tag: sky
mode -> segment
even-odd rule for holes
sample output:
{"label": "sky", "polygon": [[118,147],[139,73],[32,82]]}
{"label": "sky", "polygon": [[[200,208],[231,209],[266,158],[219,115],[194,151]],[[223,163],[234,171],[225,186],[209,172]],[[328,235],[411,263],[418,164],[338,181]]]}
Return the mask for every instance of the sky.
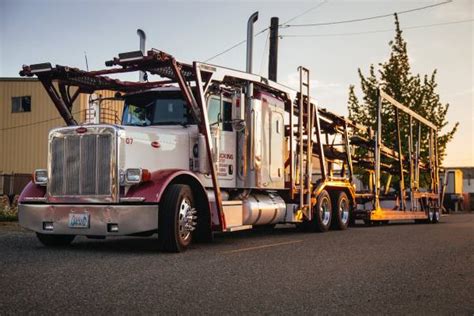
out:
{"label": "sky", "polygon": [[[17,77],[22,64],[31,64],[43,62],[85,68],[85,52],[90,69],[103,69],[105,62],[120,53],[138,49],[137,27],[143,29],[147,35],[147,48],[153,47],[170,53],[183,62],[204,61],[246,38],[247,18],[257,10],[260,16],[254,27],[257,32],[268,27],[271,17],[278,16],[281,24],[295,17],[289,24],[306,24],[356,19],[393,13],[443,2],[447,0],[403,1],[350,0],[276,1],[144,1],[78,0],[74,1],[44,0],[0,0],[0,77]],[[473,38],[474,0],[455,0],[449,3],[399,16],[404,38],[407,42],[412,73],[430,74],[437,68],[438,91],[442,102],[450,104],[447,129],[458,121],[461,126],[449,146],[444,166],[474,166],[474,43]],[[392,17],[359,22],[310,27],[288,27],[280,29],[278,81],[294,88],[298,85],[297,67],[301,65],[311,70],[312,94],[323,108],[347,116],[348,85],[359,86],[358,67],[366,74],[371,63],[376,65],[387,60],[390,53],[388,42],[394,37],[394,22]],[[268,47],[268,31],[254,38],[253,72],[267,77]],[[208,62],[241,70],[245,70],[245,44]],[[303,35],[307,37],[291,37],[287,35]]]}

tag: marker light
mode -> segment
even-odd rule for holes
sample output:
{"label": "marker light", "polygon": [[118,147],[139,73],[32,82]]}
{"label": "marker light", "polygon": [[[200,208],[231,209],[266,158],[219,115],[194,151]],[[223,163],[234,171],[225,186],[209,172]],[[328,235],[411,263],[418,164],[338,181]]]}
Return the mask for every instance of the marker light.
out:
{"label": "marker light", "polygon": [[46,169],[37,169],[34,171],[33,178],[33,182],[38,185],[46,186],[48,182],[48,173]]}

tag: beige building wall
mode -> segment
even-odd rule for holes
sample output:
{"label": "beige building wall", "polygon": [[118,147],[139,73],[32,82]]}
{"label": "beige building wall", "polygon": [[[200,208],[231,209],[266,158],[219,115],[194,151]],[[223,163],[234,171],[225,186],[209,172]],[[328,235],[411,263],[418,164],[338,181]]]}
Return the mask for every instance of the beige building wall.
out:
{"label": "beige building wall", "polygon": [[[66,125],[63,121],[39,80],[33,79],[11,78],[0,78],[0,173],[24,173],[29,174],[38,168],[45,168],[47,161],[47,138],[50,129]],[[78,122],[83,122],[87,119],[88,95],[80,95],[73,106],[73,114]],[[104,100],[101,105],[109,109],[114,120],[108,119],[108,115],[104,115],[105,123],[118,123],[121,117],[122,102]],[[12,113],[12,98],[21,96],[31,96],[31,112]],[[112,97],[115,92],[107,91],[96,92],[104,97]]]}

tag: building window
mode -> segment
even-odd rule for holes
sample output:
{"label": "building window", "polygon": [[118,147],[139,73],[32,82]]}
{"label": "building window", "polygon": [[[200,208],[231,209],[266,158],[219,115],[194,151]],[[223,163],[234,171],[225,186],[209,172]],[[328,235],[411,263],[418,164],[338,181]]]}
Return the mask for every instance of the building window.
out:
{"label": "building window", "polygon": [[31,112],[31,96],[22,96],[18,97],[12,97],[12,113],[27,112]]}

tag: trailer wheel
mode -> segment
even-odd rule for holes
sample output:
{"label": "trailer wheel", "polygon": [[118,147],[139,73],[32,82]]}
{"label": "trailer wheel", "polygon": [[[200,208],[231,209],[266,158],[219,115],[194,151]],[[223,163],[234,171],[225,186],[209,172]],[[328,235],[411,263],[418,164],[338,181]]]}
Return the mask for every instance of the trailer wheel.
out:
{"label": "trailer wheel", "polygon": [[436,224],[439,223],[441,214],[440,213],[440,209],[435,207],[431,210],[433,210],[433,218],[432,223]]}
{"label": "trailer wheel", "polygon": [[313,219],[310,224],[311,230],[319,232],[324,232],[328,231],[331,225],[332,209],[331,199],[330,196],[326,190],[323,190],[319,195],[317,199],[317,203],[313,209]]}
{"label": "trailer wheel", "polygon": [[75,237],[75,235],[54,235],[48,234],[36,233],[36,235],[39,241],[44,245],[48,247],[65,247],[71,244]]}
{"label": "trailer wheel", "polygon": [[166,191],[159,208],[158,234],[159,246],[160,250],[167,252],[180,252],[185,251],[190,244],[192,239],[192,232],[194,231],[196,223],[196,212],[194,208],[194,201],[191,189],[188,185],[178,184],[172,184]]}
{"label": "trailer wheel", "polygon": [[334,192],[332,201],[333,209],[332,217],[332,221],[331,228],[339,230],[343,230],[347,229],[349,223],[350,215],[350,203],[346,193],[341,191],[342,192]]}

